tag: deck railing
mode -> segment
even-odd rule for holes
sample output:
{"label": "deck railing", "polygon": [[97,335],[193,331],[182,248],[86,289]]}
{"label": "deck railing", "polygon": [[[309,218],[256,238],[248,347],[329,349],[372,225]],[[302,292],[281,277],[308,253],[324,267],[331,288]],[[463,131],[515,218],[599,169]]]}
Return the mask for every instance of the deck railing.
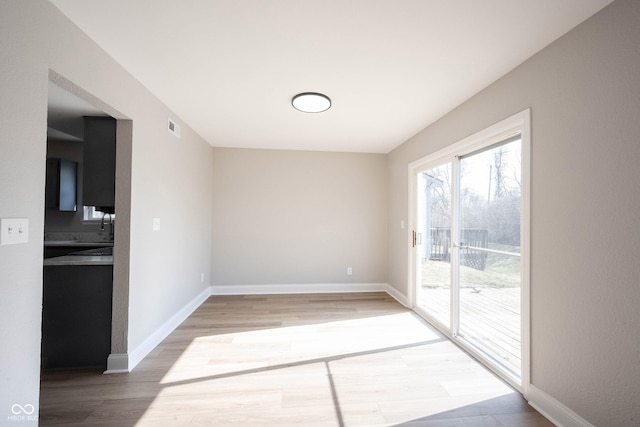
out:
{"label": "deck railing", "polygon": [[[430,238],[427,244],[430,245],[429,259],[447,262],[450,262],[451,238],[451,228],[430,228]],[[479,248],[488,248],[488,230],[484,229],[463,229],[461,232],[461,246],[469,246]],[[462,265],[474,268],[480,270],[484,270],[486,266],[487,252],[477,250],[463,247],[460,253]]]}

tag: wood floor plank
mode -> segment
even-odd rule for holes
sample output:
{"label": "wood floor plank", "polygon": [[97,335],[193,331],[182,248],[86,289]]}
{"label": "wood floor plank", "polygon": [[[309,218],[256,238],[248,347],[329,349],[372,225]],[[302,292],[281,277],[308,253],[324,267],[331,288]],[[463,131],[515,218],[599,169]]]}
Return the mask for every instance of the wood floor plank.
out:
{"label": "wood floor plank", "polygon": [[189,426],[204,425],[227,426],[466,426],[552,426],[547,420],[527,405],[523,398],[409,310],[403,307],[385,293],[358,293],[352,294],[229,296],[212,296],[153,351],[129,374],[103,375],[96,372],[46,373],[41,377],[40,425],[127,426]]}

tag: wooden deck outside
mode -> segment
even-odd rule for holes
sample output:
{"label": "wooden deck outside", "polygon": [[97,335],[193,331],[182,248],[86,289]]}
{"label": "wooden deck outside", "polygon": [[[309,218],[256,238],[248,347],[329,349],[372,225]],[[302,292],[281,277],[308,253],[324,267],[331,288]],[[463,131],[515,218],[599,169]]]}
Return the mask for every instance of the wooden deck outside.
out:
{"label": "wooden deck outside", "polygon": [[[460,335],[481,350],[493,355],[497,361],[516,374],[521,373],[521,328],[520,305],[520,289],[511,287],[507,288],[484,287],[480,288],[462,288],[460,292]],[[420,305],[437,319],[450,319],[450,290],[440,287],[435,288],[423,287],[420,292]]]}

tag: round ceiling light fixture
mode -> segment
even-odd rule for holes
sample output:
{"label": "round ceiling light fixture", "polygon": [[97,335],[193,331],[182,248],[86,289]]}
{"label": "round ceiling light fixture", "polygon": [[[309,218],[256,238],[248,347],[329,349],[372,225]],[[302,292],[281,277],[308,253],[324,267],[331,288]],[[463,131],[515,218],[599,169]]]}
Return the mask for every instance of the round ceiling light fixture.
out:
{"label": "round ceiling light fixture", "polygon": [[331,102],[330,98],[323,94],[314,92],[304,92],[293,97],[292,102],[293,107],[300,111],[308,113],[319,113],[328,110],[331,106]]}

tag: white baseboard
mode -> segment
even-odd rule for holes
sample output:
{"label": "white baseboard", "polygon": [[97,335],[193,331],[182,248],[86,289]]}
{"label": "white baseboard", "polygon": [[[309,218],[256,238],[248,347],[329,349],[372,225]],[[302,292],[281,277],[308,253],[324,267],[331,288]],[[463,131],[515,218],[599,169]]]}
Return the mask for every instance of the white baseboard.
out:
{"label": "white baseboard", "polygon": [[107,370],[103,373],[106,374],[126,373],[130,372],[128,368],[128,361],[129,357],[128,354],[117,354],[113,353],[108,356],[107,363]]}
{"label": "white baseboard", "polygon": [[125,355],[121,354],[111,354],[108,359],[108,364],[106,373],[115,373],[130,372],[161,342],[199,307],[212,293],[211,288],[207,287],[197,296],[176,313],[159,328],[132,351]]}
{"label": "white baseboard", "polygon": [[384,283],[333,283],[329,284],[268,284],[262,285],[212,286],[212,295],[249,295],[272,294],[293,294],[316,293],[343,293],[366,292],[385,292],[388,285]]}
{"label": "white baseboard", "polygon": [[151,351],[196,310],[210,295],[248,295],[281,294],[330,293],[386,292],[403,305],[407,306],[407,298],[392,287],[385,283],[334,283],[332,284],[290,284],[219,286],[208,287],[176,313],[151,335],[132,351],[126,354],[110,354],[107,361],[107,370],[103,373],[110,374],[131,372]]}
{"label": "white baseboard", "polygon": [[405,307],[410,309],[410,305],[407,297],[396,289],[390,285],[386,284],[385,283],[385,288],[384,290],[397,301]]}
{"label": "white baseboard", "polygon": [[530,405],[557,426],[562,427],[595,427],[557,400],[533,385],[529,385],[526,398],[528,399]]}

